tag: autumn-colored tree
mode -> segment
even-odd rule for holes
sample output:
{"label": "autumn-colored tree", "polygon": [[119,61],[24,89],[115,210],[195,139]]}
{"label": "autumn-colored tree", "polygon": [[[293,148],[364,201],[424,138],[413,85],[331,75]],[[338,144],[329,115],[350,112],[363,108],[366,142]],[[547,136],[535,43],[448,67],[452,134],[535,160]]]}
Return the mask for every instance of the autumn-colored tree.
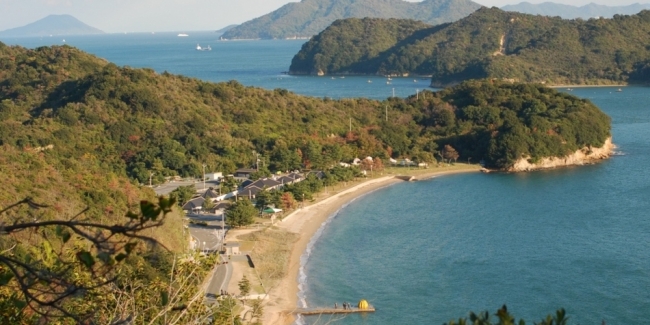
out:
{"label": "autumn-colored tree", "polygon": [[459,154],[458,153],[453,147],[449,145],[445,145],[444,148],[442,155],[443,157],[449,161],[450,164],[452,159],[455,163],[458,158],[459,158]]}
{"label": "autumn-colored tree", "polygon": [[286,210],[290,210],[295,208],[296,204],[296,202],[291,192],[286,192],[282,195],[281,200],[281,204],[283,209]]}
{"label": "autumn-colored tree", "polygon": [[375,157],[373,163],[373,170],[376,171],[383,171],[384,167],[384,165],[381,159],[377,157]]}

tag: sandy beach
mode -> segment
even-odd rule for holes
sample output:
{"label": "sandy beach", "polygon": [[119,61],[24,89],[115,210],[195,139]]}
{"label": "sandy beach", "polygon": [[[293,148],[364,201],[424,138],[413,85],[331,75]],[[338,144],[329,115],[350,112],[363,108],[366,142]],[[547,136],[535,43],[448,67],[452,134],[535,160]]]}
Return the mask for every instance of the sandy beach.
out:
{"label": "sandy beach", "polygon": [[[292,248],[288,270],[278,286],[269,293],[268,302],[264,308],[264,315],[263,324],[286,325],[291,324],[295,319],[290,312],[298,307],[298,275],[300,267],[300,258],[306,249],[312,237],[326,220],[348,202],[357,197],[389,185],[403,181],[392,175],[369,180],[330,196],[313,204],[297,210],[283,219],[277,226],[290,232],[297,233],[299,238]],[[417,174],[415,179],[425,179],[437,176],[468,172],[475,172],[479,171],[479,166],[468,166],[464,168],[456,169],[434,168]]]}

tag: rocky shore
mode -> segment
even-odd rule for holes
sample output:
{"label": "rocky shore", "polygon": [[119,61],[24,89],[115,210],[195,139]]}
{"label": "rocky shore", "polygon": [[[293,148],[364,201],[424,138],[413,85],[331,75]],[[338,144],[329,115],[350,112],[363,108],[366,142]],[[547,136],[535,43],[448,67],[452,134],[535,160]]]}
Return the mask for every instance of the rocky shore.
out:
{"label": "rocky shore", "polygon": [[597,161],[609,158],[616,146],[612,143],[612,138],[610,137],[605,142],[603,146],[599,148],[587,147],[581,149],[571,154],[564,157],[554,157],[544,158],[534,164],[529,161],[529,157],[519,159],[514,165],[506,170],[510,172],[516,172],[529,171],[575,165],[583,165],[593,163]]}

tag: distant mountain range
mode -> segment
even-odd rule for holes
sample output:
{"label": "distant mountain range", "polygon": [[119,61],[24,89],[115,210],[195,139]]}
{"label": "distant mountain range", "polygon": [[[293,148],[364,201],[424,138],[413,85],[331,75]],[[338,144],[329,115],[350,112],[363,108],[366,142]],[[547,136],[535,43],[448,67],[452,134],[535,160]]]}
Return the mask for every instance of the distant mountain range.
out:
{"label": "distant mountain range", "polygon": [[425,0],[421,2],[410,2],[399,0],[303,0],[298,3],[294,2],[287,4],[275,11],[242,24],[225,32],[222,37],[226,39],[280,39],[298,37],[310,37],[319,33],[336,20],[346,18],[362,18],[366,17],[381,18],[397,18],[418,20],[432,25],[455,21],[467,16],[482,6],[469,0]]}
{"label": "distant mountain range", "polygon": [[49,15],[49,16],[24,26],[6,30],[0,32],[0,37],[16,37],[39,36],[60,35],[58,36],[70,35],[103,34],[104,32],[88,25],[82,22],[70,15]]}
{"label": "distant mountain range", "polygon": [[558,16],[567,19],[581,18],[586,19],[598,17],[611,18],[617,14],[626,15],[630,15],[638,13],[643,10],[650,9],[650,4],[635,4],[624,6],[611,6],[599,5],[592,3],[580,7],[549,2],[534,4],[525,2],[514,5],[507,5],[501,8],[503,10],[537,15],[552,16]]}

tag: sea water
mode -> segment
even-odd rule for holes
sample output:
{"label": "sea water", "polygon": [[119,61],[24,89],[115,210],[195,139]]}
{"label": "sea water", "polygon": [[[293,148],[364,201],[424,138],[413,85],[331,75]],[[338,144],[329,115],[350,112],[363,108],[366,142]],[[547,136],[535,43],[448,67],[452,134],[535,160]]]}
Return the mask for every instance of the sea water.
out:
{"label": "sea water", "polygon": [[[366,298],[378,311],[368,315],[352,315],[339,320],[339,324],[440,324],[474,311],[488,310],[492,313],[504,303],[514,315],[527,319],[529,324],[563,306],[575,324],[644,324],[650,316],[650,132],[650,89],[642,87],[624,87],[620,93],[615,87],[576,89],[570,93],[591,100],[613,118],[613,142],[618,146],[616,155],[607,161],[594,165],[518,174],[468,174],[439,177],[426,181],[396,184],[357,199],[331,217],[313,239],[308,251],[302,258],[300,302],[309,306],[327,307]],[[413,78],[341,77],[285,76],[293,56],[305,41],[218,41],[218,34],[203,32],[180,38],[171,33],[141,34],[118,34],[66,37],[66,43],[120,65],[150,68],[212,81],[238,80],[241,84],[269,89],[284,88],[302,95],[335,98],[363,97],[382,99],[392,96],[409,96],[426,87],[427,81]],[[63,44],[61,38],[2,38],[3,43],[31,47]],[[308,324],[326,324],[330,317],[300,319]],[[196,51],[196,44],[211,46],[212,51]]]}
{"label": "sea water", "polygon": [[[3,43],[10,45],[19,45],[30,48],[35,48],[40,46],[63,45],[73,46],[121,66],[125,65],[140,68],[151,68],[159,72],[166,72],[217,82],[235,80],[247,86],[254,86],[269,89],[282,88],[303,95],[336,99],[362,97],[382,100],[392,96],[403,97],[414,95],[429,85],[429,79],[409,77],[388,79],[382,76],[361,77],[357,76],[297,76],[287,75],[293,57],[299,50],[306,40],[259,40],[219,41],[219,34],[212,32],[189,32],[187,37],[178,37],[176,33],[143,33],[90,35],[86,36],[44,37],[0,38]],[[196,51],[197,44],[203,48],[210,46],[212,51]]]}
{"label": "sea water", "polygon": [[[560,308],[567,310],[573,324],[643,324],[650,315],[650,243],[650,111],[645,104],[650,98],[647,87],[625,87],[620,93],[614,88],[575,89],[574,94],[591,100],[612,117],[614,142],[618,146],[615,157],[594,165],[518,174],[468,174],[439,177],[424,181],[399,183],[360,198],[331,217],[302,268],[306,278],[301,294],[307,306],[328,306],[345,301],[355,303],[364,297],[379,310],[373,314],[348,316],[338,320],[338,324],[441,324],[467,315],[469,311],[495,311],[504,304],[515,315],[531,323]],[[305,324],[325,324],[330,317],[302,319]]]}

